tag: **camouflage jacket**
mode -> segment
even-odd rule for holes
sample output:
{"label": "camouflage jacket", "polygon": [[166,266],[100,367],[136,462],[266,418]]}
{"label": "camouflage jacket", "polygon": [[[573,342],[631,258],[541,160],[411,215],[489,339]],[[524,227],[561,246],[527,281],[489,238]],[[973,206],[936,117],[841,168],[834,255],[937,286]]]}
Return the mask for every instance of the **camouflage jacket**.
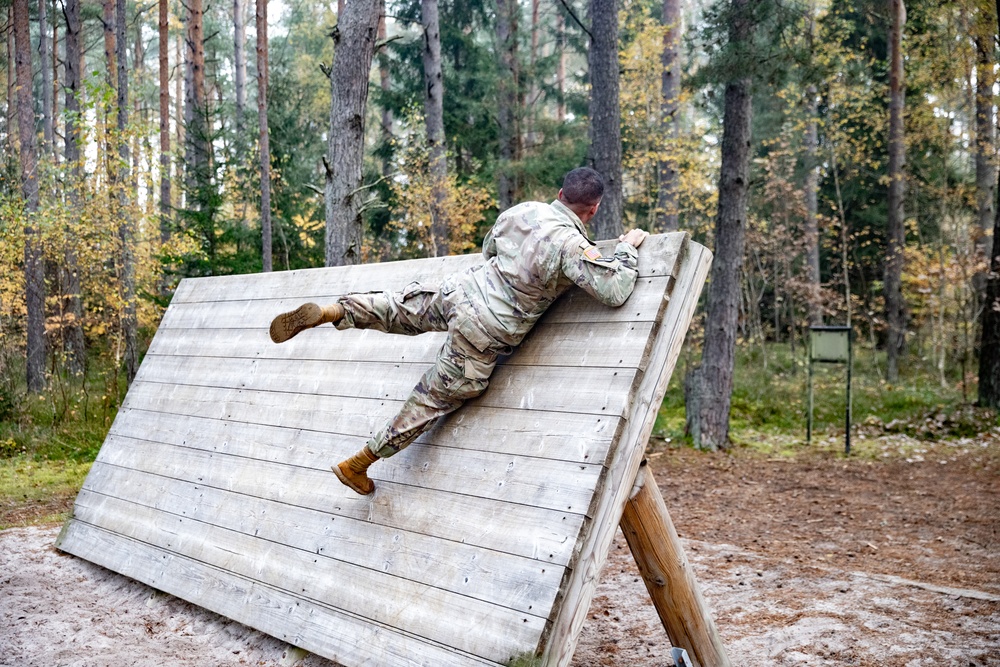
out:
{"label": "camouflage jacket", "polygon": [[633,290],[637,277],[637,249],[630,244],[618,242],[613,257],[603,257],[587,234],[584,226],[576,214],[558,200],[549,204],[534,202],[522,203],[502,213],[484,240],[483,249],[486,262],[446,280],[441,289],[456,305],[456,328],[478,348],[514,346],[519,343],[549,306],[570,287],[575,284],[603,303],[612,306],[622,305]]}

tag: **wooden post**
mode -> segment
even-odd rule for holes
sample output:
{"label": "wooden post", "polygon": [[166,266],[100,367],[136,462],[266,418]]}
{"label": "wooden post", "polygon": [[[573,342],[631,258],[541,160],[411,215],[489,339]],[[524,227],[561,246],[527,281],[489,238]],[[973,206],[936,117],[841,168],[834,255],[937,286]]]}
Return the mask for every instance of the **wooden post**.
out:
{"label": "wooden post", "polygon": [[620,525],[672,645],[686,649],[695,667],[729,667],[730,663],[720,637],[700,592],[661,494],[647,467],[647,461],[643,460],[630,498],[626,504]]}

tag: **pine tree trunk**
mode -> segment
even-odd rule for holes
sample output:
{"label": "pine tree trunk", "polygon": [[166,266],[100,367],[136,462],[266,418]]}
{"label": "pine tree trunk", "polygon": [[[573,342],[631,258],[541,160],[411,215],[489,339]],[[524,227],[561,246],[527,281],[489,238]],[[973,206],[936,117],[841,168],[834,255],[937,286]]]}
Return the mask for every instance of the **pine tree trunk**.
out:
{"label": "pine tree trunk", "polygon": [[[65,39],[65,107],[67,111],[64,133],[64,147],[65,159],[72,175],[68,190],[69,200],[74,211],[79,211],[81,207],[79,189],[83,175],[80,148],[80,130],[76,121],[80,113],[79,97],[82,92],[81,0],[65,0],[64,15],[67,27]],[[83,372],[85,364],[85,339],[82,327],[83,311],[78,257],[76,247],[77,240],[75,231],[72,225],[67,230],[67,240],[61,280],[64,292],[62,310],[67,315],[63,333],[68,366],[73,373]]]}
{"label": "pine tree trunk", "polygon": [[189,201],[189,205],[200,210],[204,207],[197,194],[209,181],[209,133],[207,121],[207,104],[204,73],[205,58],[204,47],[203,4],[202,0],[187,0],[188,15],[186,35],[186,62],[187,62],[185,95],[186,183],[189,195],[195,194],[195,201]]}
{"label": "pine tree trunk", "polygon": [[[51,62],[52,82],[52,111],[53,125],[56,122],[55,119],[60,117],[60,110],[58,106],[58,93],[60,89],[60,84],[58,71],[59,61],[58,50],[59,46],[58,33],[58,26],[59,22],[56,13],[56,4],[53,0],[52,35]],[[54,162],[58,163],[60,158],[58,143],[55,136],[55,125],[53,127],[53,144],[52,153]]]}
{"label": "pine tree trunk", "polygon": [[[738,322],[741,273],[744,255],[751,146],[752,99],[750,78],[741,78],[727,84],[725,91],[724,114],[718,209],[716,221],[714,258],[709,285],[707,314],[701,365],[690,372],[685,381],[687,429],[698,447],[714,450],[729,448],[729,420],[733,382],[736,335]],[[747,11],[750,0],[733,0],[729,35],[730,44],[751,43],[755,27]]]}
{"label": "pine tree trunk", "polygon": [[898,379],[899,358],[905,345],[906,313],[901,284],[905,249],[904,204],[905,177],[904,170],[905,153],[903,119],[904,105],[904,88],[901,46],[902,28],[905,21],[905,8],[902,0],[888,0],[891,19],[889,46],[890,70],[889,139],[887,237],[884,276],[884,295],[888,328],[887,343],[887,380],[895,383]]}
{"label": "pine tree trunk", "polygon": [[618,14],[615,0],[590,0],[591,34],[591,46],[589,54],[589,65],[591,89],[589,110],[590,116],[590,142],[588,159],[590,166],[600,173],[605,181],[605,193],[597,213],[589,223],[593,237],[598,240],[616,238],[622,234],[624,209],[622,182],[622,153],[619,93],[618,26]]}
{"label": "pine tree trunk", "polygon": [[[386,147],[385,156],[382,163],[382,174],[383,178],[390,178],[392,167],[388,147],[392,139],[393,111],[387,103],[383,102],[381,118],[382,144]],[[388,57],[384,47],[380,50],[379,59],[379,73],[380,87],[383,94],[383,100],[387,100],[391,89],[391,83]],[[387,38],[386,23],[384,13],[384,0],[383,0],[377,38],[379,43],[384,43]]]}
{"label": "pine tree trunk", "polygon": [[516,204],[518,186],[513,164],[519,157],[518,145],[519,135],[517,124],[518,98],[517,19],[518,5],[516,0],[497,0],[497,13],[496,32],[499,69],[497,118],[498,122],[500,163],[497,171],[499,208],[501,212]]}
{"label": "pine tree trunk", "polygon": [[171,188],[170,157],[171,145],[169,124],[170,120],[169,59],[169,15],[168,0],[159,0],[158,14],[159,74],[159,107],[160,173],[160,238],[162,243],[166,243],[169,238],[171,229]]}
{"label": "pine tree trunk", "polygon": [[268,110],[269,61],[268,52],[267,11],[267,0],[256,0],[256,30],[257,34],[256,59],[258,87],[258,112],[260,163],[262,256],[262,268],[264,272],[272,272],[271,184],[270,179],[270,160]]}
{"label": "pine tree trunk", "polygon": [[19,142],[19,156],[22,194],[25,204],[24,251],[27,315],[27,358],[26,369],[27,389],[32,392],[40,392],[46,387],[44,374],[46,351],[44,324],[45,314],[45,290],[41,232],[35,219],[39,206],[39,193],[37,177],[37,155],[32,88],[32,67],[28,0],[13,0],[13,13]]}
{"label": "pine tree trunk", "polygon": [[246,86],[246,75],[247,77],[245,46],[246,39],[245,18],[245,0],[233,0],[234,32],[234,81],[236,101],[236,124],[238,136],[242,139],[245,124]]}
{"label": "pine tree trunk", "polygon": [[[15,39],[9,38],[6,40],[7,54],[7,71],[6,122],[8,141],[12,153],[16,150],[17,116],[17,93],[15,55]],[[13,6],[9,5],[7,11],[7,26],[13,26]]]}
{"label": "pine tree trunk", "polygon": [[40,65],[43,82],[42,90],[43,104],[43,138],[44,142],[43,151],[50,154],[54,151],[54,142],[52,72],[47,65],[50,57],[48,34],[47,0],[38,0],[39,43]]}
{"label": "pine tree trunk", "polygon": [[424,110],[429,159],[429,173],[432,180],[431,231],[434,256],[447,256],[450,249],[450,228],[445,207],[447,170],[443,117],[443,84],[438,6],[437,0],[422,0],[421,10],[424,35],[423,65],[424,69]]}
{"label": "pine tree trunk", "polygon": [[115,25],[116,29],[117,90],[118,172],[118,203],[120,255],[120,286],[123,304],[122,333],[125,343],[125,368],[127,385],[131,385],[137,373],[139,364],[137,333],[137,319],[135,261],[135,225],[131,203],[131,196],[135,189],[130,166],[130,149],[126,134],[128,126],[128,73],[126,49],[126,33],[127,17],[125,0],[117,0]]}
{"label": "pine tree trunk", "polygon": [[808,283],[810,324],[816,326],[823,325],[823,310],[821,300],[818,213],[818,200],[819,170],[818,161],[817,92],[815,86],[808,86],[807,91],[808,98],[807,107],[809,116],[807,121],[805,142],[806,154],[806,175],[804,187],[806,210],[804,229],[806,248],[806,278]]}
{"label": "pine tree trunk", "polygon": [[977,55],[975,103],[976,111],[976,144],[975,157],[977,214],[981,234],[980,246],[984,252],[989,251],[988,236],[994,222],[997,171],[996,166],[995,127],[993,121],[993,87],[996,80],[995,72],[994,41],[995,37],[990,31],[989,27],[992,21],[981,21],[989,13],[980,8],[980,21],[977,21],[975,42]]}
{"label": "pine tree trunk", "polygon": [[565,93],[566,49],[565,17],[561,11],[556,13],[556,25],[558,57],[557,59],[556,80],[557,100],[556,115],[557,121],[561,123],[565,121],[566,116]]}
{"label": "pine tree trunk", "polygon": [[[1000,410],[1000,206],[994,212],[992,247],[990,255],[990,270],[987,277],[980,349],[979,380],[979,405]],[[1000,0],[996,0],[997,31],[1000,35]]]}
{"label": "pine tree trunk", "polygon": [[369,79],[381,12],[381,0],[358,0],[345,4],[334,35],[335,52],[331,75],[331,110],[325,197],[326,205],[326,227],[325,251],[327,267],[360,263],[363,236],[361,212],[363,197],[358,191],[361,185],[366,107]]}
{"label": "pine tree trunk", "polygon": [[675,144],[678,136],[678,124],[679,98],[681,89],[680,54],[681,26],[680,0],[663,0],[662,22],[666,29],[663,39],[663,52],[661,60],[662,71],[661,82],[662,86],[660,116],[661,130],[666,146],[662,149],[670,158],[658,161],[657,231],[664,232],[677,231],[679,227],[677,195],[678,169]]}

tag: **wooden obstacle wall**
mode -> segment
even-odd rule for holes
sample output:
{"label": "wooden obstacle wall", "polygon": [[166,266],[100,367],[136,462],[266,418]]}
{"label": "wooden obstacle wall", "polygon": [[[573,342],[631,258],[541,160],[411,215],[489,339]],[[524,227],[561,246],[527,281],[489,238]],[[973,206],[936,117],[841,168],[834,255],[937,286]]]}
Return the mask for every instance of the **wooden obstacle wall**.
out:
{"label": "wooden obstacle wall", "polygon": [[479,255],[263,274],[185,280],[181,283],[74,506],[57,547],[350,667],[357,665],[504,665],[516,657],[535,655],[543,665],[568,665],[711,261],[709,252],[680,233],[649,237],[640,249],[640,277],[632,297],[620,308],[605,307],[575,288],[554,305],[515,353],[498,365],[487,392],[441,422],[400,454],[371,468],[376,494],[361,498],[338,483],[329,466],[358,450],[397,408],[435,357],[444,333],[409,337],[321,326],[279,346],[268,339],[269,320],[305,301],[328,302],[349,291],[398,290],[414,279],[430,284],[483,260]]}

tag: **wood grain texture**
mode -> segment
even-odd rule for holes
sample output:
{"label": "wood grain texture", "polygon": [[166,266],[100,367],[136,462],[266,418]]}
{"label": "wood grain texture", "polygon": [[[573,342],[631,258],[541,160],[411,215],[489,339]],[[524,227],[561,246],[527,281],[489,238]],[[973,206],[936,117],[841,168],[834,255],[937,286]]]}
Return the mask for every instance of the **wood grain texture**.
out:
{"label": "wood grain texture", "polygon": [[278,347],[269,341],[266,327],[274,316],[307,300],[324,302],[349,291],[396,290],[416,279],[429,284],[483,261],[473,256],[182,281],[84,485],[58,547],[349,666],[358,665],[503,665],[518,655],[539,653],[548,665],[567,663],[632,479],[697,299],[707,254],[682,233],[650,237],[640,250],[640,281],[625,306],[609,309],[574,289],[557,302],[514,354],[500,361],[487,393],[445,418],[403,452],[372,467],[376,494],[361,498],[338,483],[329,466],[357,450],[396,410],[436,355],[444,333],[407,337],[321,327]]}

